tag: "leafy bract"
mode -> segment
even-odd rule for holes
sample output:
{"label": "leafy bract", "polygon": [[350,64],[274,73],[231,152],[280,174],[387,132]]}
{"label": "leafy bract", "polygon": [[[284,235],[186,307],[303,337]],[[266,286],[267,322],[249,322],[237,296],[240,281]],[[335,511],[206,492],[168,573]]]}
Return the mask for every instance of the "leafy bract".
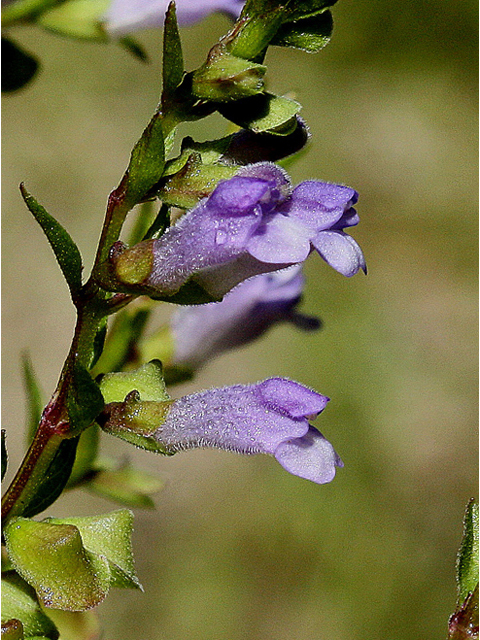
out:
{"label": "leafy bract", "polygon": [[89,552],[83,545],[79,529],[72,524],[54,524],[50,522],[38,522],[25,518],[13,518],[5,529],[5,537],[8,553],[16,570],[35,590],[40,601],[44,607],[73,611],[82,611],[95,607],[106,597],[111,581],[110,571],[106,558]]}
{"label": "leafy bract", "polygon": [[42,228],[54,252],[56,258],[69,287],[73,298],[77,294],[81,286],[82,261],[80,253],[77,246],[69,234],[57,220],[51,216],[25,188],[21,183],[20,188],[24,200],[28,208]]}
{"label": "leafy bract", "polygon": [[66,485],[70,476],[73,467],[78,439],[74,438],[64,439],[60,444],[56,453],[44,474],[41,481],[37,486],[33,494],[24,505],[21,514],[26,517],[31,517],[43,511],[47,508],[59,497]]}
{"label": "leafy bract", "polygon": [[176,16],[175,4],[171,2],[165,15],[163,45],[162,75],[163,77],[162,100],[162,104],[166,105],[172,100],[177,86],[181,83],[184,73],[182,48]]}

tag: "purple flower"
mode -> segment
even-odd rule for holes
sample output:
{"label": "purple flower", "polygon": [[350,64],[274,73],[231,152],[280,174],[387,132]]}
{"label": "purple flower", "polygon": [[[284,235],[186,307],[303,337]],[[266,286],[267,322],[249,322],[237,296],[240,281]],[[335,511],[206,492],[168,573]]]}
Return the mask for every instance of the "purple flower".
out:
{"label": "purple flower", "polygon": [[331,445],[318,430],[309,424],[309,420],[321,413],[328,402],[328,398],[296,382],[282,378],[271,378],[256,384],[216,388],[185,396],[173,402],[166,419],[152,436],[170,452],[199,447],[213,447],[245,454],[271,454],[290,473],[320,484],[329,482],[335,477],[335,468],[344,465]]}
{"label": "purple flower", "polygon": [[171,326],[174,342],[174,353],[170,363],[192,369],[196,369],[213,357],[229,349],[243,345],[257,338],[269,329],[273,324],[284,321],[289,322],[305,330],[317,329],[320,325],[319,321],[315,318],[301,314],[294,309],[300,301],[304,283],[304,278],[299,265],[287,269],[257,276],[240,284],[227,294],[221,302],[192,306],[179,307],[172,317]]}
{"label": "purple flower", "polygon": [[[142,243],[124,251],[119,257],[116,266],[117,277],[124,283],[139,285],[153,297],[173,296],[187,282],[198,285],[214,299],[219,299],[237,284],[255,275],[272,272],[304,261],[314,248],[329,265],[346,276],[352,276],[360,269],[366,270],[364,258],[358,244],[342,230],[359,222],[354,206],[359,195],[351,188],[317,181],[305,181],[292,190],[288,176],[280,167],[266,162],[243,166],[232,179],[220,182],[212,194],[187,213],[160,238]],[[140,257],[150,270],[141,282],[129,279],[129,268],[135,272]]]}
{"label": "purple flower", "polygon": [[[162,26],[167,8],[170,0],[112,0],[105,17],[107,31],[114,36],[120,36],[128,34],[136,30]],[[244,0],[176,0],[176,6],[177,18],[180,25],[189,25],[201,20],[211,13],[216,12],[223,12],[237,18],[244,4]]]}

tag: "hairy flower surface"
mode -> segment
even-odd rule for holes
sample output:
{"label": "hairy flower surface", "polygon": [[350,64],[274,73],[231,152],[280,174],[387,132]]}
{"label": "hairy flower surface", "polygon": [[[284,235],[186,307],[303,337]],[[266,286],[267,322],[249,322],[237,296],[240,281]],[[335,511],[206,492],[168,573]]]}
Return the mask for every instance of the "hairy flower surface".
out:
{"label": "hairy flower surface", "polygon": [[353,207],[359,195],[351,188],[317,181],[305,181],[292,190],[287,174],[279,167],[271,163],[258,163],[243,167],[230,179],[220,182],[212,194],[187,213],[160,238],[142,243],[124,251],[117,262],[117,278],[126,273],[123,281],[128,282],[128,273],[123,266],[135,270],[136,262],[141,259],[150,264],[148,274],[139,282],[130,282],[144,288],[153,297],[174,295],[187,281],[199,285],[213,298],[220,299],[237,284],[255,275],[272,272],[304,261],[314,249],[335,269],[346,276],[352,276],[360,269],[366,270],[364,258],[358,244],[342,230],[358,223],[358,215]]}
{"label": "hairy flower surface", "polygon": [[305,330],[315,330],[321,325],[316,318],[299,313],[296,308],[301,298],[304,282],[304,278],[300,267],[296,266],[280,271],[259,275],[240,284],[227,294],[221,302],[200,305],[179,307],[172,317],[171,326],[174,342],[174,352],[171,363],[196,369],[210,359],[227,350],[247,343],[259,337],[273,325],[280,322],[289,322]]}
{"label": "hairy flower surface", "polygon": [[[112,0],[105,17],[106,27],[109,33],[116,36],[121,36],[140,29],[159,27],[163,25],[165,15],[170,0]],[[214,12],[221,12],[229,14],[234,18],[238,16],[244,4],[244,0],[176,0],[176,10],[179,25],[188,25],[199,21]]]}
{"label": "hairy flower surface", "polygon": [[216,388],[185,396],[173,402],[166,419],[155,432],[154,438],[170,451],[201,447],[212,447],[247,454],[271,454],[290,473],[320,484],[329,482],[335,477],[335,468],[344,465],[331,445],[320,432],[309,424],[309,420],[321,413],[328,402],[328,398],[296,382],[283,378],[272,378],[256,384]]}

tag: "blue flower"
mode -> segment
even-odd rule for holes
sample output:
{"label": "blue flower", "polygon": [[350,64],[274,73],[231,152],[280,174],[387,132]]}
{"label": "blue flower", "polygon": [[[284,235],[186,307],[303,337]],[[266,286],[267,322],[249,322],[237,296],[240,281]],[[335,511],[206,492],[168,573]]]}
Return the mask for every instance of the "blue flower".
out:
{"label": "blue flower", "polygon": [[211,389],[182,397],[176,400],[156,401],[142,401],[136,391],[128,395],[124,402],[113,402],[106,405],[100,424],[105,431],[150,450],[171,454],[187,449],[210,447],[245,454],[271,454],[289,473],[320,484],[329,482],[335,477],[336,467],[344,466],[333,447],[317,429],[308,422],[323,411],[329,399],[311,389],[291,380],[283,378],[271,378],[255,384],[231,386]]}
{"label": "blue flower", "polygon": [[[348,277],[366,268],[362,252],[357,243],[342,229],[358,224],[358,215],[353,207],[359,195],[351,188],[317,181],[304,181],[292,190],[288,176],[280,167],[266,162],[243,166],[234,177],[219,183],[212,194],[183,216],[158,239],[150,240],[125,250],[116,258],[115,267],[118,279],[127,284],[134,284],[153,297],[166,297],[175,295],[185,283],[198,285],[214,299],[220,299],[237,284],[258,274],[272,272],[303,262],[314,249],[324,260],[340,273]],[[141,259],[150,268],[141,282],[128,280],[132,264]]]}
{"label": "blue flower", "polygon": [[295,309],[300,301],[304,284],[304,278],[299,265],[283,270],[257,276],[240,284],[227,294],[221,302],[200,305],[179,307],[173,315],[170,323],[174,346],[174,352],[169,364],[179,365],[194,370],[210,359],[227,350],[246,344],[262,335],[274,324],[282,322],[289,322],[305,330],[315,330],[321,325],[318,319],[300,313]]}

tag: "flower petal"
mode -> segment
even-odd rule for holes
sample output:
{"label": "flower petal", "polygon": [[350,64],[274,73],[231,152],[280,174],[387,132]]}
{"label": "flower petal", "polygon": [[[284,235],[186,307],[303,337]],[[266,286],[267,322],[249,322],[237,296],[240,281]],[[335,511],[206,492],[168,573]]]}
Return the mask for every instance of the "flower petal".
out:
{"label": "flower petal", "polygon": [[278,209],[287,212],[291,216],[296,218],[316,232],[331,228],[358,199],[357,191],[348,187],[317,181],[303,181],[293,191],[290,200]]}
{"label": "flower petal", "polygon": [[311,230],[305,225],[291,217],[282,215],[277,215],[263,224],[259,225],[247,245],[248,252],[257,259],[266,263],[280,263],[291,264],[303,262],[308,257],[311,248],[310,244]]}
{"label": "flower petal", "polygon": [[288,472],[319,484],[327,483],[334,479],[336,467],[343,467],[343,463],[332,446],[316,428],[310,426],[306,435],[280,444],[274,454],[276,459]]}
{"label": "flower petal", "polygon": [[366,271],[365,259],[360,248],[354,239],[342,231],[332,230],[334,231],[322,231],[312,240],[312,244],[324,260],[337,271],[343,275],[349,277],[354,275],[361,269]]}

